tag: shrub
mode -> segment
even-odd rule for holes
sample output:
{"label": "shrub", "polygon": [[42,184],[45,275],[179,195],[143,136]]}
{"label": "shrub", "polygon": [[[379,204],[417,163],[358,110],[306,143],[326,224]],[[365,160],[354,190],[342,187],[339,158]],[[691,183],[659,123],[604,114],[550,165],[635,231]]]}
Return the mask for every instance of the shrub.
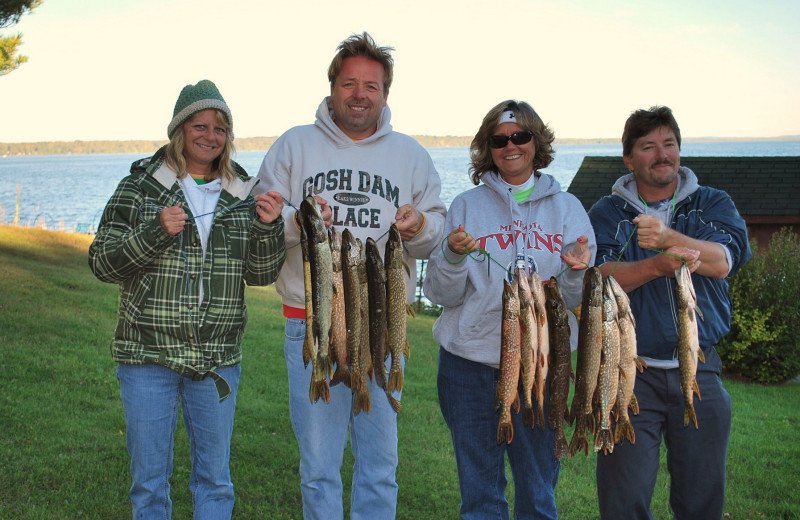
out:
{"label": "shrub", "polygon": [[759,251],[755,240],[751,241],[754,257],[729,281],[733,310],[731,332],[718,344],[718,350],[727,371],[761,383],[780,383],[796,377],[800,372],[800,271],[797,267],[797,260],[800,256],[800,237],[788,228],[784,228],[774,234],[768,248]]}

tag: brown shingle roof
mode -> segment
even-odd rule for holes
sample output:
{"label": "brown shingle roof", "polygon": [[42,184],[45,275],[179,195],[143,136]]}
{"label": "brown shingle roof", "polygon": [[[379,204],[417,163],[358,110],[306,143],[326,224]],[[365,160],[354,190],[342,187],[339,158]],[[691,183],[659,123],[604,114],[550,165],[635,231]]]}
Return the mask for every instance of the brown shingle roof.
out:
{"label": "brown shingle roof", "polygon": [[[681,165],[692,169],[697,176],[700,184],[722,189],[730,195],[742,216],[800,216],[800,156],[779,156],[774,157],[681,157]],[[621,176],[629,173],[620,157],[586,156],[567,191],[575,195],[587,210],[601,197],[610,194],[613,183]]]}

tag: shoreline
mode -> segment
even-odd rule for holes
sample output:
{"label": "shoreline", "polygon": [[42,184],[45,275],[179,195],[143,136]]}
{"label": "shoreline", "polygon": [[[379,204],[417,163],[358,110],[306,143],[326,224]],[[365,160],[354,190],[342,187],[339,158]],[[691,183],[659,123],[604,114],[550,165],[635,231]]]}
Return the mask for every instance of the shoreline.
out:
{"label": "shoreline", "polygon": [[[136,140],[114,141],[97,140],[89,141],[76,140],[72,141],[52,141],[9,143],[0,142],[0,157],[47,155],[72,155],[149,153],[166,144],[167,140]],[[800,135],[790,135],[788,136],[762,137],[683,137],[682,142],[722,143],[727,142],[787,142],[800,141]],[[425,148],[453,147],[469,147],[473,136],[445,136],[411,135]],[[235,142],[237,151],[267,151],[278,137],[259,137],[237,138]],[[571,145],[620,144],[619,138],[555,138],[554,145]]]}

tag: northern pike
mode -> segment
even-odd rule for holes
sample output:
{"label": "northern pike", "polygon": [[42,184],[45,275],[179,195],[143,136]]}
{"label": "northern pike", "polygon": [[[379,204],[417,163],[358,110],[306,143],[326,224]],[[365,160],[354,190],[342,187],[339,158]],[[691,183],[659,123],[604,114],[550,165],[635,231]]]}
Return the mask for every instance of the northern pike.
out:
{"label": "northern pike", "polygon": [[331,251],[324,222],[313,197],[309,196],[301,202],[300,211],[301,225],[304,229],[301,239],[305,236],[311,277],[312,335],[311,351],[312,359],[312,375],[309,393],[311,401],[316,402],[322,397],[327,403],[330,399],[328,378],[332,376],[332,364],[330,356],[331,324],[331,317],[333,297],[333,273]]}
{"label": "northern pike", "polygon": [[309,249],[310,245],[305,230],[304,226],[300,225],[300,243],[303,262],[304,290],[304,302],[306,319],[305,322],[305,332],[302,353],[303,362],[305,368],[316,356],[314,351],[313,330],[313,308],[311,262],[310,253]]}
{"label": "northern pike", "polygon": [[358,411],[365,410],[369,413],[370,405],[370,398],[366,380],[367,379],[366,368],[360,362],[360,356],[362,336],[362,322],[361,291],[359,275],[359,264],[363,264],[360,243],[346,228],[342,233],[343,277],[344,284],[347,333],[347,356],[351,378],[351,390],[355,394],[353,408]]}
{"label": "northern pike", "polygon": [[570,422],[575,421],[575,428],[569,449],[570,457],[582,449],[588,456],[589,446],[587,429],[593,426],[588,422],[594,420],[592,414],[592,401],[597,383],[600,366],[602,346],[602,293],[603,285],[601,272],[596,266],[586,270],[583,281],[581,313],[579,329],[575,389],[570,412]]}
{"label": "northern pike", "polygon": [[614,294],[606,278],[603,289],[602,353],[601,358],[601,365],[598,380],[599,409],[600,413],[599,427],[595,435],[594,452],[602,450],[605,455],[614,451],[614,437],[611,427],[611,417],[618,395],[620,371],[619,367],[620,357],[620,331],[618,321],[618,308]]}
{"label": "northern pike", "polygon": [[518,288],[519,303],[520,309],[519,315],[520,331],[520,390],[522,394],[523,424],[534,427],[534,415],[533,394],[536,370],[538,349],[537,344],[538,331],[534,314],[534,302],[527,275],[520,273],[517,277],[519,281]]}
{"label": "northern pike", "polygon": [[627,439],[631,444],[635,443],[635,433],[629,417],[629,410],[636,415],[639,411],[638,404],[635,398],[634,389],[637,369],[641,372],[646,364],[638,358],[635,328],[635,319],[631,311],[629,298],[622,288],[611,274],[605,280],[614,295],[618,311],[618,323],[620,335],[620,360],[619,385],[616,410],[616,423],[614,439],[615,443],[619,443],[622,439]]}
{"label": "northern pike", "polygon": [[404,270],[408,273],[409,269],[404,263],[402,241],[396,224],[392,223],[385,249],[384,261],[387,280],[388,338],[389,353],[392,356],[387,389],[390,393],[396,391],[402,391],[404,382],[402,360],[401,356],[405,355],[406,360],[410,358],[410,346],[406,336],[407,314],[414,314],[407,302],[407,294]]}
{"label": "northern pike", "polygon": [[518,391],[518,387],[520,372],[520,347],[521,337],[519,321],[520,304],[518,294],[519,277],[515,276],[511,284],[505,279],[502,297],[501,352],[500,367],[500,377],[496,386],[495,409],[500,411],[497,432],[497,441],[498,445],[504,442],[511,444],[514,433],[510,408],[515,407],[515,412],[519,412],[520,402]]}
{"label": "northern pike", "polygon": [[544,413],[546,394],[546,386],[550,357],[550,345],[546,306],[546,298],[541,277],[537,272],[533,271],[530,275],[529,283],[534,301],[534,312],[537,328],[537,347],[535,381],[535,395],[537,404],[536,423],[541,429],[545,429]]}
{"label": "northern pike", "polygon": [[332,257],[333,275],[333,298],[331,323],[331,355],[336,368],[330,383],[332,385],[342,382],[349,387],[351,383],[347,355],[347,331],[343,271],[342,243],[341,234],[336,231],[334,227],[329,227],[328,232]]}
{"label": "northern pike", "polygon": [[551,351],[550,376],[551,374],[550,393],[549,426],[555,433],[554,455],[559,461],[568,454],[568,446],[564,431],[564,424],[569,415],[568,404],[569,391],[572,374],[570,336],[570,330],[568,318],[568,310],[556,278],[552,276],[549,281],[544,287],[545,291]]}
{"label": "northern pike", "polygon": [[388,390],[388,385],[385,362],[388,356],[388,323],[386,281],[385,266],[376,242],[371,237],[366,240],[366,264],[368,280],[369,304],[369,340],[374,378],[377,385],[384,389],[390,404],[395,412],[399,413],[401,406],[400,401],[394,398]]}
{"label": "northern pike", "polygon": [[697,300],[688,266],[685,263],[675,271],[677,304],[678,332],[678,353],[681,388],[685,403],[684,420],[684,426],[688,425],[691,420],[698,429],[698,423],[693,403],[694,393],[701,399],[700,391],[696,381],[698,360],[705,362],[705,358],[699,344],[698,326],[696,317],[699,312],[697,308]]}
{"label": "northern pike", "polygon": [[367,279],[367,266],[363,252],[365,248],[363,242],[358,237],[358,248],[362,251],[361,260],[357,266],[359,298],[361,299],[361,338],[358,344],[358,358],[359,372],[361,375],[361,386],[362,392],[360,401],[357,399],[353,406],[353,416],[362,410],[366,410],[369,414],[370,406],[364,406],[364,395],[370,399],[367,375],[371,378],[373,377],[372,366],[372,355],[369,349],[369,283]]}

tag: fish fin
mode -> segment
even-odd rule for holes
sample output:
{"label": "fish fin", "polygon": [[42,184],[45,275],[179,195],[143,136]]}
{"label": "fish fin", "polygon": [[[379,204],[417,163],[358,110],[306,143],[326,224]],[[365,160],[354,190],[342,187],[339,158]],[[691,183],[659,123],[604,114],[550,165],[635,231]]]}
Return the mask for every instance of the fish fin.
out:
{"label": "fish fin", "polygon": [[636,365],[639,372],[642,373],[645,368],[647,368],[647,364],[645,360],[643,358],[636,356],[635,361]]}
{"label": "fish fin", "polygon": [[403,348],[403,354],[407,360],[411,359],[410,358],[410,344],[406,338],[405,344]]}
{"label": "fish fin", "polygon": [[330,385],[333,386],[340,383],[344,383],[346,387],[350,387],[351,383],[351,379],[349,371],[345,365],[341,365],[337,364],[337,367],[330,382]]}
{"label": "fish fin", "polygon": [[696,314],[700,317],[700,319],[704,321],[704,316],[701,310],[698,306],[695,306],[695,310]]}
{"label": "fish fin", "polygon": [[698,359],[701,361],[705,363],[706,362],[706,358],[701,348],[699,351],[698,349]]}
{"label": "fish fin", "polygon": [[312,348],[310,340],[304,342],[302,353],[304,365],[304,367],[307,367],[312,358]]}
{"label": "fish fin", "polygon": [[696,414],[693,405],[685,406],[684,417],[684,427],[688,426],[691,420],[694,424],[696,429],[699,429]]}
{"label": "fish fin", "polygon": [[536,425],[537,425],[543,430],[545,429],[545,425],[544,412],[543,403],[538,403],[536,415]]}
{"label": "fish fin", "polygon": [[406,304],[406,311],[407,315],[409,315],[415,318],[416,318],[416,314],[412,306],[408,304]]}
{"label": "fish fin", "polygon": [[701,396],[698,384],[697,383],[696,378],[693,382],[693,391],[696,395],[697,394],[698,399],[700,400],[702,399]]}
{"label": "fish fin", "polygon": [[635,395],[636,394],[632,394],[631,397],[630,402],[628,407],[634,415],[638,415],[639,413],[639,407],[638,400]]}
{"label": "fish fin", "polygon": [[514,399],[511,405],[515,412],[515,413],[519,413],[521,406],[521,402],[518,391],[514,393]]}

